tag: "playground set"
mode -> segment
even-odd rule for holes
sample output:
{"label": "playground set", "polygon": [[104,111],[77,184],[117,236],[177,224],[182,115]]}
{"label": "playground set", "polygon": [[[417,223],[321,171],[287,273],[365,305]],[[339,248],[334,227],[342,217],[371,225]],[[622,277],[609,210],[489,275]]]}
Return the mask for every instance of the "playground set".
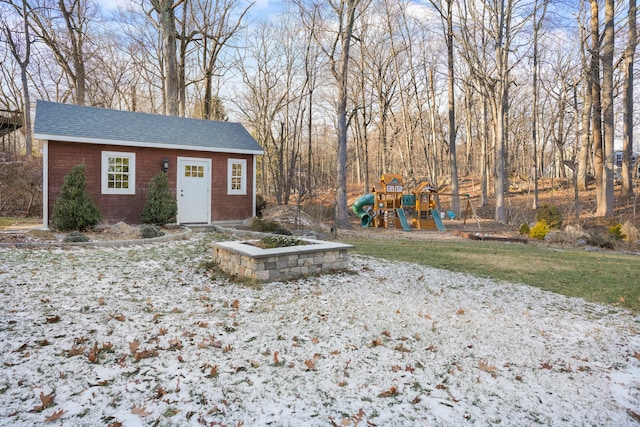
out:
{"label": "playground set", "polygon": [[[392,229],[401,227],[406,231],[411,231],[412,227],[416,229],[446,231],[442,220],[444,215],[436,209],[438,192],[427,182],[422,182],[406,195],[402,176],[397,174],[383,174],[380,183],[376,183],[372,189],[372,193],[367,194],[357,199],[352,206],[352,210],[360,218],[362,227],[380,227]],[[455,214],[450,210],[446,214],[451,219],[455,218]]]}

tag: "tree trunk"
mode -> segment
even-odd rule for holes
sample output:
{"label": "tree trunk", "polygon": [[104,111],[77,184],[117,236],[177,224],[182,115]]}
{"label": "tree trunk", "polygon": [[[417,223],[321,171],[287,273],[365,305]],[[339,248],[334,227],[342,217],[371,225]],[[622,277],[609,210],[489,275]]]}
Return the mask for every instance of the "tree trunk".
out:
{"label": "tree trunk", "polygon": [[452,203],[451,209],[456,215],[460,216],[460,203],[458,193],[458,174],[456,144],[456,124],[455,115],[454,70],[453,39],[453,17],[452,8],[453,0],[447,0],[447,29],[446,36],[448,67],[448,115],[449,137],[449,150],[450,158]]}
{"label": "tree trunk", "polygon": [[633,152],[633,118],[634,112],[633,99],[634,85],[633,81],[634,75],[634,57],[637,44],[636,13],[636,0],[629,0],[628,19],[629,35],[624,57],[624,82],[623,103],[624,107],[623,124],[623,154],[621,176],[622,181],[621,194],[622,198],[630,202],[633,195],[632,179],[634,174],[631,169]]}
{"label": "tree trunk", "polygon": [[346,111],[348,96],[348,69],[350,49],[355,18],[356,7],[360,0],[341,0],[338,12],[341,17],[342,28],[341,32],[338,36],[341,43],[341,49],[338,67],[333,61],[333,72],[337,80],[338,88],[337,126],[338,136],[337,171],[338,184],[336,194],[336,213],[335,211],[336,226],[343,228],[350,228],[348,212],[347,193],[347,175],[346,171],[347,159],[347,130]]}
{"label": "tree trunk", "polygon": [[21,11],[24,34],[24,58],[21,58],[20,51],[17,40],[14,40],[12,33],[8,27],[4,27],[5,33],[6,41],[12,54],[19,66],[21,79],[23,98],[23,117],[24,125],[23,129],[25,140],[25,154],[27,159],[31,158],[33,149],[32,142],[32,130],[30,108],[30,96],[28,80],[28,67],[30,59],[31,46],[32,42],[30,38],[29,26],[27,16],[28,9],[26,0],[22,0],[22,9]]}
{"label": "tree trunk", "polygon": [[178,85],[179,77],[178,72],[177,49],[177,36],[175,20],[175,9],[183,0],[150,0],[158,16],[158,21],[162,35],[162,48],[164,71],[165,110],[168,115],[177,116],[179,113],[179,92]]}
{"label": "tree trunk", "polygon": [[602,68],[603,72],[602,95],[602,102],[604,129],[604,167],[603,200],[598,200],[598,207],[596,213],[599,216],[611,216],[614,212],[614,176],[613,172],[614,162],[614,111],[613,104],[614,100],[613,87],[613,64],[614,42],[614,0],[605,0],[605,15],[604,42],[602,52]]}
{"label": "tree trunk", "polygon": [[604,181],[603,177],[604,165],[603,152],[602,129],[602,117],[601,88],[599,64],[600,60],[600,49],[599,40],[600,36],[599,27],[599,11],[598,0],[590,0],[591,10],[591,48],[590,79],[592,91],[592,129],[593,141],[594,163],[594,170],[596,187],[597,213],[601,214],[605,211],[606,207],[604,200]]}

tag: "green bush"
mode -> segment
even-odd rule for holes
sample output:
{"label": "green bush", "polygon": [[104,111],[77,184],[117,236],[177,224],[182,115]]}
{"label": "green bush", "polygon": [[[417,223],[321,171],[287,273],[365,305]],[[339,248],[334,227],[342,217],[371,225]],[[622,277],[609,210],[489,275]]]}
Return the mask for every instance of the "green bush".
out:
{"label": "green bush", "polygon": [[530,228],[528,224],[524,223],[519,227],[519,234],[524,235],[526,236],[530,234]]}
{"label": "green bush", "polygon": [[70,232],[64,239],[64,242],[88,242],[90,241],[89,237],[82,233],[78,231],[72,231],[74,232]]}
{"label": "green bush", "polygon": [[170,222],[175,221],[177,213],[177,201],[172,195],[169,190],[168,178],[166,173],[160,172],[152,179],[149,185],[146,202],[141,213],[141,219],[143,223],[161,226],[165,225]]}
{"label": "green bush", "polygon": [[536,212],[536,221],[544,220],[550,229],[560,229],[563,223],[563,219],[557,207],[547,204],[546,204],[539,207]]}
{"label": "green bush", "polygon": [[286,247],[304,245],[308,244],[305,241],[294,238],[283,236],[267,236],[259,240],[259,246],[264,249]]}
{"label": "green bush", "polygon": [[141,227],[141,236],[146,239],[147,238],[154,238],[164,236],[164,234],[158,226],[148,224]]}
{"label": "green bush", "polygon": [[540,220],[531,228],[529,236],[536,239],[543,240],[550,230],[550,228],[545,219]]}
{"label": "green bush", "polygon": [[77,230],[81,231],[94,226],[101,220],[101,213],[86,190],[85,164],[80,164],[73,167],[70,172],[66,175],[62,185],[60,195],[56,201],[53,210],[51,222],[53,228],[62,231]]}
{"label": "green bush", "polygon": [[614,249],[614,244],[612,240],[611,236],[605,236],[599,233],[594,233],[588,237],[586,241],[588,245],[609,249]]}
{"label": "green bush", "polygon": [[623,240],[627,238],[626,234],[622,232],[622,224],[616,224],[614,225],[613,225],[608,228],[608,232],[611,237],[616,240]]}
{"label": "green bush", "polygon": [[255,231],[272,233],[281,226],[277,222],[269,220],[265,220],[255,217],[252,221],[250,226],[251,230]]}

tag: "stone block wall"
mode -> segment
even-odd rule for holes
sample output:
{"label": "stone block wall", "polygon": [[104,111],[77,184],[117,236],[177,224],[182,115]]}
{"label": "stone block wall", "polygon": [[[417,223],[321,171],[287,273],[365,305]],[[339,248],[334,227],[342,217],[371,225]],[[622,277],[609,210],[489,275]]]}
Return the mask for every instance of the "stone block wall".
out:
{"label": "stone block wall", "polygon": [[213,259],[225,273],[258,281],[280,281],[294,279],[300,277],[334,271],[344,270],[348,268],[348,250],[353,246],[339,243],[315,241],[310,241],[310,245],[270,249],[261,249],[243,242],[222,242],[212,244],[213,250]]}

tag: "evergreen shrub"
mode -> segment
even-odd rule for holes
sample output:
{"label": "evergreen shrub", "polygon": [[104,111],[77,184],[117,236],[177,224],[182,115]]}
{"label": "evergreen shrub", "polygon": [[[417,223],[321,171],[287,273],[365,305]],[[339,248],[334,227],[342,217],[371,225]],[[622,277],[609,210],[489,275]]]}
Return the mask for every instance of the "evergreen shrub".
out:
{"label": "evergreen shrub", "polygon": [[563,218],[557,207],[549,204],[546,204],[539,207],[536,212],[536,221],[544,220],[550,229],[560,229],[563,223]]}
{"label": "evergreen shrub", "polygon": [[64,242],[88,242],[90,241],[89,237],[82,233],[78,231],[72,231],[64,238]]}
{"label": "evergreen shrub", "polygon": [[175,198],[169,190],[167,174],[163,172],[158,172],[151,181],[149,185],[146,202],[141,213],[141,219],[143,223],[161,226],[165,225],[170,222],[175,221],[177,214],[177,202]]}
{"label": "evergreen shrub", "polygon": [[164,236],[164,233],[158,226],[154,225],[147,224],[143,226],[142,226],[140,231],[143,238],[154,238]]}
{"label": "evergreen shrub", "polygon": [[82,231],[98,224],[101,219],[101,213],[89,195],[86,191],[86,185],[85,164],[80,164],[73,167],[66,176],[62,185],[60,195],[54,205],[51,223],[53,228],[61,231],[78,230]]}
{"label": "evergreen shrub", "polygon": [[608,232],[611,237],[616,240],[624,240],[628,237],[627,236],[622,230],[622,224],[617,224],[613,225],[608,228]]}
{"label": "evergreen shrub", "polygon": [[549,225],[547,223],[545,219],[541,219],[531,228],[530,233],[530,237],[535,239],[544,240],[545,236],[549,233],[550,229]]}

